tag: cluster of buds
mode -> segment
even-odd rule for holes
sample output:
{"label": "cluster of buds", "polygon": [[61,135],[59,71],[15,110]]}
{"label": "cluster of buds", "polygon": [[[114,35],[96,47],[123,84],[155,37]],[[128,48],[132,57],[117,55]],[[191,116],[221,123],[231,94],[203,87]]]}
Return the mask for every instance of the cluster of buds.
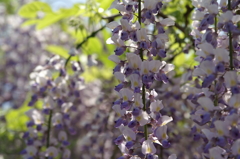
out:
{"label": "cluster of buds", "polygon": [[59,56],[55,56],[50,58],[46,64],[42,66],[37,66],[34,70],[30,75],[31,80],[30,85],[32,92],[31,101],[27,104],[33,108],[26,112],[26,115],[31,119],[27,124],[27,130],[22,137],[25,139],[27,145],[26,149],[22,151],[23,157],[28,159],[31,158],[53,158],[61,156],[61,158],[66,159],[70,159],[70,150],[67,148],[70,143],[68,139],[69,134],[76,134],[76,131],[74,123],[72,120],[76,114],[77,107],[81,104],[81,100],[80,96],[81,92],[85,87],[83,78],[80,77],[81,72],[81,68],[78,62],[72,62],[71,66],[71,75],[66,72],[64,65],[66,60],[62,60]]}
{"label": "cluster of buds", "polygon": [[[117,64],[113,71],[113,73],[120,83],[115,87],[115,91],[119,94],[119,99],[114,102],[112,107],[117,114],[117,118],[115,121],[115,127],[119,129],[122,134],[114,140],[115,144],[119,147],[123,155],[121,158],[129,158],[133,159],[144,158],[158,158],[158,153],[163,155],[162,148],[170,148],[170,142],[168,141],[167,128],[167,124],[173,120],[170,116],[161,114],[161,111],[164,107],[161,100],[158,99],[158,94],[153,88],[155,82],[166,83],[170,82],[167,76],[167,73],[173,70],[174,66],[158,59],[166,57],[166,43],[168,39],[165,29],[166,26],[174,25],[174,21],[170,18],[160,19],[156,16],[159,12],[166,1],[162,0],[145,1],[123,0],[124,1],[115,0],[112,4],[110,8],[116,8],[121,13],[122,17],[119,24],[118,22],[112,22],[107,25],[112,31],[112,37],[107,40],[107,43],[116,45],[115,54],[110,56],[109,59]],[[150,34],[150,27],[153,24],[157,29]],[[173,159],[177,157],[174,153],[169,158]],[[161,147],[161,149],[155,148],[158,143]]]}
{"label": "cluster of buds", "polygon": [[194,68],[193,76],[196,76],[194,92],[187,97],[194,105],[191,117],[195,124],[192,128],[192,132],[194,140],[201,144],[198,149],[202,157],[214,159],[240,158],[240,131],[239,124],[240,120],[239,115],[240,101],[239,103],[240,94],[239,65],[240,67],[239,57],[240,49],[239,40],[240,30],[237,25],[240,20],[240,16],[235,13],[239,7],[240,1],[236,0],[223,0],[219,1],[215,0],[193,0],[192,3],[196,8],[193,14],[193,24],[194,30],[191,32],[195,39],[196,52],[197,56],[196,59],[200,64]]}

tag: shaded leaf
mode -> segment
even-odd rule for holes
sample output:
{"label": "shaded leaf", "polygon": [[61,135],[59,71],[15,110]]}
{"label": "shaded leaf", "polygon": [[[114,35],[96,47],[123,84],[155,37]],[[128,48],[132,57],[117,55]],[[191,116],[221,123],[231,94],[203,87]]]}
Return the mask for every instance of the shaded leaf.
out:
{"label": "shaded leaf", "polygon": [[14,130],[21,131],[26,130],[26,122],[29,120],[25,113],[27,111],[32,108],[28,106],[28,103],[30,99],[31,98],[30,93],[26,96],[26,98],[22,106],[18,109],[10,109],[8,113],[5,116],[7,124],[6,124],[8,129],[10,130]]}
{"label": "shaded leaf", "polygon": [[[50,46],[47,46],[46,50],[56,55],[58,55],[66,59],[69,57],[68,50],[60,46],[52,45],[48,45]],[[79,58],[75,56],[71,58],[71,61],[77,61],[78,59]]]}

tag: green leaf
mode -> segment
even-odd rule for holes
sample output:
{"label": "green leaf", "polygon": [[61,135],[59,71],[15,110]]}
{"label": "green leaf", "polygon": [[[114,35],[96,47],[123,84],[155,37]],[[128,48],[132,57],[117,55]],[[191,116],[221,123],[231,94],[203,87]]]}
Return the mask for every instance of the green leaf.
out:
{"label": "green leaf", "polygon": [[190,53],[186,54],[182,53],[177,56],[175,58],[173,62],[174,65],[178,68],[183,67],[187,67],[191,68],[198,63],[195,61],[194,60],[194,53]]}
{"label": "green leaf", "polygon": [[80,43],[87,37],[88,33],[85,29],[79,29],[75,30],[67,29],[68,30],[64,30],[69,34],[75,39],[76,39],[76,43]]}
{"label": "green leaf", "polygon": [[103,63],[106,68],[110,68],[113,69],[115,65],[116,64],[108,59],[108,57],[111,55],[107,54],[104,54],[104,53],[101,55],[99,55],[98,59]]}
{"label": "green leaf", "polygon": [[[8,130],[22,131],[26,131],[27,130],[26,126],[26,122],[30,120],[29,119],[27,115],[25,113],[29,110],[33,108],[31,107],[29,107],[28,104],[31,99],[31,93],[28,93],[22,106],[18,109],[10,109],[9,112],[6,113],[5,117],[7,122],[6,126]],[[35,108],[41,109],[43,105],[43,101],[42,100],[38,100],[35,104]]]}
{"label": "green leaf", "polygon": [[186,62],[186,58],[184,53],[179,54],[181,55],[176,56],[173,62],[174,63],[176,67],[180,67]]}
{"label": "green leaf", "polygon": [[[36,29],[38,29],[39,30],[51,25],[61,20],[62,19],[67,18],[73,16],[75,16],[79,14],[79,9],[78,5],[74,5],[72,8],[66,9],[61,9],[56,12],[53,12],[48,4],[41,2],[33,2],[28,4],[27,4],[22,7],[19,12],[19,15],[25,18],[30,18],[29,20],[22,24],[24,25],[21,26],[24,26],[36,24]],[[41,19],[37,18],[37,15],[39,11],[43,12],[44,14],[43,18]]]}
{"label": "green leaf", "polygon": [[39,20],[37,19],[32,19],[25,21],[21,26],[23,27],[36,24],[36,22],[37,24]]}
{"label": "green leaf", "polygon": [[18,13],[21,17],[26,18],[35,18],[37,17],[37,13],[40,11],[47,13],[45,12],[51,13],[52,11],[51,7],[46,3],[37,1],[34,2],[32,2],[25,5],[21,7]]}
{"label": "green leaf", "polygon": [[27,111],[30,109],[31,109],[28,105],[28,103],[30,99],[30,93],[29,93],[26,98],[22,106],[18,109],[10,109],[10,110],[5,116],[7,123],[7,125],[6,123],[8,129],[11,130],[23,131],[26,130],[26,122],[29,120],[25,113]]}
{"label": "green leaf", "polygon": [[84,46],[88,52],[87,54],[90,54],[97,53],[99,53],[97,54],[102,53],[103,49],[102,51],[102,44],[98,38],[95,37],[88,39],[87,44],[86,42]]}
{"label": "green leaf", "polygon": [[68,17],[77,15],[85,12],[84,11],[84,10],[78,7],[82,5],[78,4],[75,4],[72,8],[66,8],[68,9],[64,8],[61,8],[59,11],[62,13],[60,14],[64,14],[64,17]]}
{"label": "green leaf", "polygon": [[94,81],[96,79],[104,79],[106,80],[111,78],[112,76],[112,69],[106,68],[100,67],[102,68],[100,68],[96,66],[91,66],[93,67],[89,67],[87,70],[86,69],[82,75],[83,78],[84,76],[84,79],[87,83],[90,82]]}
{"label": "green leaf", "polygon": [[105,10],[109,8],[113,1],[114,0],[96,0],[101,3],[100,6],[100,8],[103,8]]}
{"label": "green leaf", "polygon": [[64,17],[64,15],[62,14],[56,14],[52,13],[54,14],[48,14],[42,19],[38,21],[36,28],[38,30],[42,29],[55,23]]}
{"label": "green leaf", "polygon": [[59,55],[64,58],[67,59],[69,57],[68,50],[67,50],[64,48],[60,46],[52,45],[48,45],[50,46],[47,46],[46,50],[54,54]]}
{"label": "green leaf", "polygon": [[[66,59],[69,57],[68,50],[60,46],[52,45],[48,45],[50,46],[47,46],[46,50],[56,55],[58,55]],[[75,56],[71,58],[71,61],[77,61],[78,59],[79,58]]]}

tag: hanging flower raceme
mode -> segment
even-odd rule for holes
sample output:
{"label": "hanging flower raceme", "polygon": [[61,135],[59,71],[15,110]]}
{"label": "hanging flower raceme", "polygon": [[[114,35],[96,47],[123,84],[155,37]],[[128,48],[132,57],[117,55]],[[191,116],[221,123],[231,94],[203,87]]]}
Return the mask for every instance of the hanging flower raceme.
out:
{"label": "hanging flower raceme", "polygon": [[65,60],[62,60],[59,56],[55,56],[48,60],[48,61],[45,65],[36,67],[33,73],[30,74],[31,81],[30,86],[32,90],[32,94],[29,106],[33,108],[26,112],[26,114],[30,119],[27,125],[28,130],[24,133],[23,137],[26,141],[27,147],[22,153],[24,158],[53,158],[60,157],[64,159],[69,159],[71,153],[68,147],[70,143],[68,138],[69,134],[75,134],[76,132],[72,120],[74,111],[76,110],[76,105],[81,104],[80,98],[80,93],[85,87],[84,80],[79,76],[81,73],[80,65],[76,62],[72,62],[72,70],[73,72],[70,76],[66,71],[64,65]]}
{"label": "hanging flower raceme", "polygon": [[[192,34],[195,39],[196,52],[197,56],[196,59],[200,64],[196,66],[192,76],[198,76],[198,81],[202,81],[202,84],[198,83],[196,85],[196,92],[189,98],[195,106],[191,118],[195,122],[195,126],[191,129],[194,136],[194,140],[197,140],[201,145],[199,149],[202,156],[213,159],[238,158],[240,157],[236,150],[239,149],[236,143],[240,136],[240,130],[238,124],[240,120],[239,117],[239,103],[236,98],[239,97],[240,92],[239,69],[239,41],[240,29],[236,26],[240,19],[238,15],[235,14],[239,5],[239,1],[223,0],[220,1],[210,0],[201,1],[193,0],[193,4],[196,8],[193,14],[194,21]],[[202,138],[203,142],[199,139]]]}
{"label": "hanging flower raceme", "polygon": [[[122,135],[115,139],[114,141],[120,149],[123,155],[121,158],[157,158],[156,153],[159,153],[155,145],[158,144],[165,148],[170,147],[167,134],[167,124],[173,120],[172,117],[161,115],[161,109],[164,107],[161,101],[157,99],[157,94],[153,88],[153,83],[156,82],[168,83],[169,81],[167,74],[174,69],[173,65],[157,59],[166,57],[166,43],[168,40],[167,35],[164,30],[166,26],[174,25],[174,21],[169,18],[159,20],[155,15],[159,12],[166,1],[162,0],[154,1],[145,1],[141,2],[131,1],[122,1],[115,0],[112,4],[110,8],[115,8],[120,11],[122,18],[119,23],[114,21],[107,25],[112,31],[112,37],[107,40],[107,43],[116,45],[115,55],[111,55],[109,59],[117,64],[113,71],[114,75],[120,83],[115,87],[115,91],[119,94],[119,99],[114,102],[112,107],[117,115],[115,122],[115,127],[121,131]],[[149,33],[149,24],[153,24],[157,27],[157,31],[152,34]],[[174,155],[169,158],[177,158]],[[136,13],[139,15],[135,17]]]}

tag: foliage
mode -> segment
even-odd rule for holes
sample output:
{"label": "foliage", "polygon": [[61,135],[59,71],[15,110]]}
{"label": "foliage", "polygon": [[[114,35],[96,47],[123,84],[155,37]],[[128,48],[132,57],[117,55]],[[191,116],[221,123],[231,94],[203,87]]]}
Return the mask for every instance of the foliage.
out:
{"label": "foliage", "polygon": [[[115,22],[121,26],[119,30],[124,31],[121,16],[125,15],[119,9],[127,4],[136,2],[125,1],[119,8],[109,10],[113,0],[90,0],[83,3],[77,3],[68,8],[53,9],[48,3],[37,1],[32,1],[28,3],[2,0],[6,12],[0,12],[0,26],[4,34],[0,34],[5,40],[3,46],[0,50],[2,62],[0,69],[2,85],[0,115],[0,140],[6,144],[0,146],[0,155],[3,154],[5,158],[13,158],[10,154],[17,154],[15,158],[19,158],[20,150],[24,150],[25,142],[30,142],[26,134],[30,127],[38,131],[38,137],[45,141],[40,151],[51,150],[50,154],[55,154],[54,150],[49,149],[51,144],[50,135],[55,136],[59,142],[58,145],[63,152],[70,148],[74,158],[89,158],[116,158],[122,154],[132,154],[120,148],[122,153],[113,144],[113,138],[116,143],[127,135],[122,136],[115,129],[120,122],[126,126],[127,121],[132,119],[130,108],[123,118],[116,117],[119,112],[115,113],[112,108],[120,103],[122,109],[126,101],[121,103],[123,96],[118,89],[127,89],[131,84],[127,71],[130,64],[128,55],[124,54],[118,57],[123,61],[119,62],[109,60],[110,55],[116,54],[115,46],[106,44],[114,31],[107,28],[111,22]],[[215,78],[220,74],[214,74],[210,77],[198,76],[193,78],[195,68],[204,67],[199,60],[199,52],[205,49],[197,46],[199,41],[203,42],[207,36],[207,31],[218,32],[212,23],[206,31],[201,33],[203,40],[189,34],[194,29],[200,29],[190,25],[194,22],[191,14],[195,10],[192,1],[171,0],[155,15],[158,21],[168,18],[175,20],[174,26],[163,26],[168,39],[164,45],[167,52],[167,57],[153,56],[146,50],[136,54],[140,56],[142,61],[148,57],[148,61],[155,60],[165,61],[169,64],[162,67],[159,73],[152,71],[152,79],[159,75],[161,80],[153,82],[152,87],[144,88],[150,83],[144,82],[140,95],[145,96],[147,101],[143,109],[150,115],[150,103],[156,104],[159,98],[164,106],[159,116],[172,117],[173,121],[168,127],[169,140],[172,144],[170,149],[166,139],[164,146],[141,140],[139,147],[147,145],[151,148],[156,147],[159,151],[159,158],[163,159],[174,152],[185,152],[178,154],[180,159],[186,157],[186,150],[192,153],[187,157],[201,159],[194,148],[200,145],[189,138],[189,134],[195,134],[194,138],[201,137],[207,141],[200,127],[192,127],[194,122],[192,115],[198,111],[194,105],[203,92],[201,87],[214,77],[214,83],[203,88],[205,94],[210,91],[209,99],[214,99],[215,107],[218,103],[224,105],[220,96],[213,94],[216,86],[223,84]],[[70,144],[58,138],[60,124],[51,125],[52,119],[57,113],[52,110],[48,115],[46,108],[48,95],[55,102],[56,110],[65,115],[63,120],[68,120],[68,114],[71,110],[73,118],[65,123],[66,134]],[[30,93],[19,91],[21,95],[25,97],[25,101],[15,109],[12,107],[7,110],[3,107],[4,103],[16,99],[8,96],[18,91],[20,85]],[[26,112],[34,108],[43,116],[45,122],[31,127]],[[226,32],[227,26],[219,26],[223,37],[220,41],[228,36],[235,44],[228,44],[236,47],[235,53],[240,40],[232,36],[231,31]],[[153,25],[140,24],[140,28],[144,26],[152,32],[147,35],[158,35],[158,28]],[[152,119],[149,124],[135,134],[142,136],[146,129],[155,124],[151,130],[159,126]],[[15,24],[10,15],[14,15],[16,10],[22,25]],[[19,33],[17,43],[10,39],[16,38],[12,31],[7,31],[9,26]],[[62,98],[72,104],[69,110],[62,106]],[[218,113],[226,112],[225,117],[228,110],[221,108],[222,112],[216,112],[212,121],[225,118],[218,117]],[[208,147],[218,143],[214,140],[205,147],[206,151],[204,155],[208,153]],[[135,23],[139,20],[139,12],[132,14]],[[20,67],[16,64],[19,57],[13,54],[19,55],[23,57]],[[22,48],[29,48],[28,43],[37,47],[29,49],[25,54]],[[118,65],[123,76],[114,74]],[[230,99],[230,95],[222,95],[227,102],[235,99]],[[37,39],[31,40],[23,40],[26,35]],[[49,37],[38,35],[45,32],[50,32]],[[221,16],[226,8],[225,6],[216,16]],[[233,70],[236,61],[231,60],[231,70]],[[153,48],[154,36],[150,40],[149,45]],[[136,45],[128,43],[132,47],[140,47],[139,40]],[[239,89],[234,87],[231,91],[233,95]],[[24,73],[15,75],[13,70],[17,70]],[[131,53],[133,49],[127,46],[126,51]],[[16,79],[16,86],[8,86]],[[84,88],[77,85],[77,82],[84,83]],[[171,64],[175,66],[174,71],[170,70]],[[28,34],[29,29],[37,34]],[[210,56],[200,58],[211,60]],[[123,128],[119,128],[121,132],[128,131]],[[12,142],[17,144],[9,149]],[[1,23],[1,20],[8,22],[6,25]],[[140,81],[144,79],[151,75],[141,77]],[[204,18],[212,15],[207,13]],[[22,6],[17,11],[18,4]],[[132,15],[126,15],[125,20]],[[237,16],[239,10],[235,8]],[[56,34],[50,34],[55,30]],[[114,87],[120,80],[120,84]],[[72,125],[76,126],[73,131]],[[149,154],[148,158],[154,157]],[[212,1],[213,4],[219,1]],[[143,13],[148,9],[144,8]],[[234,25],[239,27],[239,23]],[[236,53],[233,57],[238,57]],[[44,72],[49,69],[48,73]],[[146,151],[146,159],[148,154]]]}

